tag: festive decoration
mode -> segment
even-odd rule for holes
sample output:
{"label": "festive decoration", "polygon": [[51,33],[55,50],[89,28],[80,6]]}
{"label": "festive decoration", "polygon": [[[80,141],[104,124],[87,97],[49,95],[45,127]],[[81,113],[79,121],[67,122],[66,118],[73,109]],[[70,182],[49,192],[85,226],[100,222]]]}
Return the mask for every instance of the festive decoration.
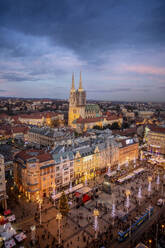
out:
{"label": "festive decoration", "polygon": [[94,225],[95,235],[95,239],[97,239],[97,234],[99,226],[98,227],[98,222],[99,210],[98,209],[94,209],[93,213],[94,217]]}
{"label": "festive decoration", "polygon": [[108,168],[108,173],[106,174],[110,175],[111,171],[110,165]]}
{"label": "festive decoration", "polygon": [[138,198],[141,199],[142,198],[141,187],[139,187],[138,194]]}
{"label": "festive decoration", "polygon": [[159,174],[157,177],[156,184],[159,185],[160,183],[160,179]]}
{"label": "festive decoration", "polygon": [[119,172],[120,168],[120,164],[119,163],[117,169]]}
{"label": "festive decoration", "polygon": [[72,192],[72,181],[70,181],[70,186],[69,191]]}
{"label": "festive decoration", "polygon": [[150,196],[151,190],[151,185],[152,177],[150,175],[148,178],[148,192]]}
{"label": "festive decoration", "polygon": [[116,212],[115,203],[113,201],[112,208],[112,217],[114,218],[116,214],[114,213]]}
{"label": "festive decoration", "polygon": [[66,216],[68,214],[69,210],[68,200],[66,195],[65,195],[64,191],[63,191],[59,201],[59,210],[62,215],[62,216]]}
{"label": "festive decoration", "polygon": [[130,201],[129,197],[131,193],[130,190],[126,190],[125,192],[126,196],[126,203],[127,213],[129,208],[130,204]]}

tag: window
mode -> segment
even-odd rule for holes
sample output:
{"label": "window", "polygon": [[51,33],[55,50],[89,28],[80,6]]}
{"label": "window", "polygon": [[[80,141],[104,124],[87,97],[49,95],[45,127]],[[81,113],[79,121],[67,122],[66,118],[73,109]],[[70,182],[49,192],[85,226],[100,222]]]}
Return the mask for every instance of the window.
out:
{"label": "window", "polygon": [[59,171],[60,169],[59,165],[57,168],[56,166],[56,171]]}
{"label": "window", "polygon": [[63,167],[63,169],[66,169],[67,168],[67,164],[64,164]]}

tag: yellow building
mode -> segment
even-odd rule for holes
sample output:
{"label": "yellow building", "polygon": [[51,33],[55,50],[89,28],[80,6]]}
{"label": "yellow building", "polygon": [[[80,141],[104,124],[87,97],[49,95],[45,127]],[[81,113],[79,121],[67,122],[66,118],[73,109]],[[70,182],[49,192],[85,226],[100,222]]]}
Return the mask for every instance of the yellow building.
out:
{"label": "yellow building", "polygon": [[158,155],[165,155],[165,128],[157,126],[152,125],[148,125],[145,129],[145,139],[147,144],[148,150],[149,151]]}

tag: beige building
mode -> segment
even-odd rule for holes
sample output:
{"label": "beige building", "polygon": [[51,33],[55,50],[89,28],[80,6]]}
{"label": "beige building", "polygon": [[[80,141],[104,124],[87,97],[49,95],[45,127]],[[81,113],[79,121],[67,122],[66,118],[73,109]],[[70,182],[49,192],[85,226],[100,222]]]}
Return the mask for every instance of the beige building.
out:
{"label": "beige building", "polygon": [[7,203],[6,198],[7,200],[6,189],[5,173],[5,171],[4,156],[0,154],[0,202],[3,208],[6,209],[7,209]]}
{"label": "beige building", "polygon": [[52,112],[36,112],[38,113],[28,114],[23,114],[18,117],[18,121],[23,124],[27,124],[38,126],[51,126],[52,123],[56,121],[57,122],[58,120],[59,125],[63,126],[64,122],[64,115],[60,113]]}
{"label": "beige building", "polygon": [[135,142],[132,138],[127,139],[129,138],[119,141],[119,157],[118,162],[120,165],[128,163],[134,160],[134,159],[138,159],[139,153],[139,146],[138,142]]}
{"label": "beige building", "polygon": [[154,153],[158,155],[165,155],[165,128],[157,126],[149,125],[145,128],[145,138],[147,145],[148,151],[152,153]]}
{"label": "beige building", "polygon": [[16,154],[14,162],[14,180],[16,184],[18,187],[19,191],[24,193],[28,199],[34,200],[39,197],[42,197],[48,195],[53,191],[53,187],[55,183],[55,165],[54,161],[52,157],[49,153],[44,153],[43,151],[33,150],[25,150],[27,151],[22,151],[17,154]]}
{"label": "beige building", "polygon": [[71,153],[61,153],[54,155],[44,152],[41,150],[34,150],[30,150],[22,151],[15,156],[14,165],[14,180],[20,192],[23,192],[28,199],[34,201],[40,197],[41,198],[45,196],[49,197],[52,192],[53,192],[55,188],[58,189],[67,185],[69,185],[70,181],[73,181],[74,174],[73,165],[73,158]]}
{"label": "beige building", "polygon": [[50,147],[58,144],[62,144],[71,143],[72,138],[74,138],[74,133],[72,132],[68,129],[60,128],[62,129],[56,129],[45,127],[40,128],[38,127],[34,127],[30,129],[29,130],[27,136],[27,141],[31,143],[35,143],[39,145],[48,146]]}
{"label": "beige building", "polygon": [[154,114],[154,112],[150,111],[139,111],[138,113],[139,117],[145,119],[146,118],[147,119],[151,118]]}

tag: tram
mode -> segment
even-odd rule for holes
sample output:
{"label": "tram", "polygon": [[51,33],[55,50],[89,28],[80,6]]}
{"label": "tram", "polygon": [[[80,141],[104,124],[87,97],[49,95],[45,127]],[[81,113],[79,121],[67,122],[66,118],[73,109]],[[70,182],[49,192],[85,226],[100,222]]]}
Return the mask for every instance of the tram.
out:
{"label": "tram", "polygon": [[132,233],[138,229],[138,227],[140,227],[153,213],[153,207],[149,207],[151,208],[146,208],[144,212],[143,212],[141,216],[137,216],[134,220],[133,224],[128,228],[124,231],[119,231],[118,234],[118,241],[120,242],[124,241],[128,237],[130,233]]}

